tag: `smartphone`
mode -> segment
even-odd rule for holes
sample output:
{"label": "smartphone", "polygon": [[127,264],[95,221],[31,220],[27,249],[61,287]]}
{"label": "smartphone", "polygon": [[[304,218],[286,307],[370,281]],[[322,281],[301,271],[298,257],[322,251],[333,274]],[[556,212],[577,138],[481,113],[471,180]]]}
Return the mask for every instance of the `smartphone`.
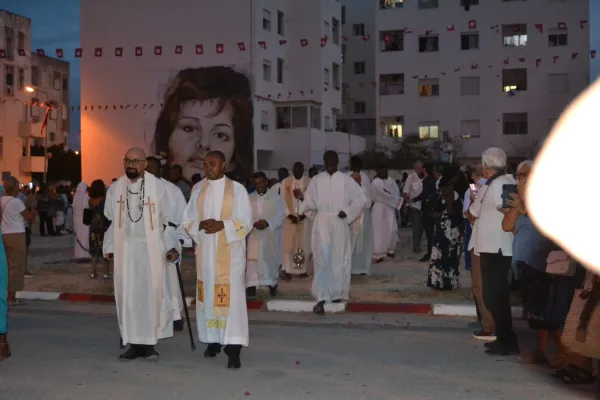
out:
{"label": "smartphone", "polygon": [[471,184],[469,185],[472,192],[476,192],[477,190],[476,186],[475,184]]}
{"label": "smartphone", "polygon": [[503,185],[502,196],[502,208],[512,208],[507,202],[507,200],[512,200],[512,196],[510,195],[518,193],[517,192],[517,185],[515,184],[505,184]]}

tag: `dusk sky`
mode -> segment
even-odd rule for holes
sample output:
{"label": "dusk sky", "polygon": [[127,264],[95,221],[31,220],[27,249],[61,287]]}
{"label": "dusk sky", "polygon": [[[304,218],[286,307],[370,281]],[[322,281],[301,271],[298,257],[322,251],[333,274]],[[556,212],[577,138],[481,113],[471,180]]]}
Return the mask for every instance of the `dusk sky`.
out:
{"label": "dusk sky", "polygon": [[[50,55],[54,55],[54,48],[65,48],[65,60],[71,62],[71,98],[72,104],[79,105],[80,97],[80,70],[79,61],[73,58],[73,49],[79,47],[80,39],[79,33],[80,27],[80,0],[61,0],[57,2],[50,2],[43,0],[0,0],[0,8],[28,17],[32,19],[32,49],[41,48],[47,49]],[[590,24],[591,34],[591,48],[600,50],[600,25],[596,20],[600,15],[600,0],[591,0]],[[80,145],[79,135],[80,127],[79,115],[74,114],[71,119],[71,131],[70,142],[73,149],[78,150]],[[600,65],[597,59],[592,61],[591,81],[600,74]]]}

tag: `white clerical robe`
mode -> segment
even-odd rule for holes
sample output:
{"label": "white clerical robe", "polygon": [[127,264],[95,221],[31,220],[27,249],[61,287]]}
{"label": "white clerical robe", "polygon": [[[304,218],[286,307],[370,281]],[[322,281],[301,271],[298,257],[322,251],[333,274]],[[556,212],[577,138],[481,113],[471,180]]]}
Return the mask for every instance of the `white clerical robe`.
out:
{"label": "white clerical robe", "polygon": [[[204,179],[195,186],[184,214],[184,227],[196,245],[197,286],[196,303],[197,326],[200,341],[206,343],[234,344],[246,346],[249,344],[248,324],[245,285],[246,253],[246,236],[252,229],[254,220],[247,190],[244,186],[224,177],[218,180]],[[215,234],[209,234],[199,229],[200,221],[210,219],[224,222],[224,230]]]}
{"label": "white clerical robe", "polygon": [[[352,247],[352,252],[351,271],[352,275],[370,274],[372,262],[373,240],[373,233],[371,213],[371,208],[372,204],[371,197],[371,185],[368,177],[365,173],[361,171],[361,182],[360,186],[362,192],[365,197],[365,201],[362,213],[359,216],[350,226],[350,232]],[[351,176],[352,172],[347,175]]]}
{"label": "white clerical robe", "polygon": [[177,216],[173,214],[173,200],[163,182],[149,173],[143,173],[143,179],[139,179],[134,183],[124,176],[110,186],[106,196],[104,215],[112,222],[104,237],[103,250],[105,256],[112,253],[114,257],[114,286],[118,320],[123,343],[153,345],[160,339],[173,336],[171,295],[167,272],[166,251],[176,248],[178,239],[173,221],[177,221]]}
{"label": "white clerical robe", "polygon": [[[291,214],[299,215],[300,209],[304,207],[304,201],[295,198],[293,193],[294,189],[298,189],[305,193],[310,182],[310,178],[303,176],[299,181],[292,175],[282,181],[280,188],[280,195],[285,207],[285,220],[282,235],[282,268],[287,274],[296,275],[306,274],[310,262],[311,246],[312,226],[315,213],[307,210],[304,214],[306,217],[303,221],[297,224],[293,224],[287,217]],[[304,263],[297,268],[293,260],[293,256],[297,251],[299,247],[304,251],[305,257]]]}
{"label": "white clerical robe", "polygon": [[267,190],[267,192],[262,196],[256,191],[249,195],[254,222],[261,220],[266,220],[269,226],[265,230],[260,230],[253,228],[248,237],[246,279],[246,287],[267,286],[277,286],[279,269],[281,258],[281,229],[285,218],[284,211],[284,207],[280,197],[277,193],[271,190]]}
{"label": "white clerical robe", "polygon": [[[360,188],[352,178],[341,172],[337,171],[332,175],[326,172],[320,173],[311,180],[305,195],[305,203],[301,212],[308,210],[316,211],[312,235],[312,249],[314,257],[314,275],[312,285],[312,294],[317,301],[347,300],[349,296],[351,269],[352,248],[349,225],[360,215],[364,206],[365,198]],[[346,218],[342,219],[338,217],[339,211],[344,211]]]}
{"label": "white clerical robe", "polygon": [[397,239],[398,228],[396,218],[396,209],[400,209],[404,200],[400,195],[399,188],[393,179],[389,178],[383,180],[377,177],[372,182],[372,193],[371,191],[373,205],[372,210],[372,220],[374,236],[373,245],[373,258],[378,259],[386,256],[386,254],[395,254]]}
{"label": "white clerical robe", "polygon": [[[191,239],[185,231],[183,224],[183,214],[187,204],[183,193],[179,187],[165,179],[161,179],[173,200],[172,207],[173,205],[172,215],[176,216],[177,220],[172,223],[178,226],[176,227],[178,240],[176,249],[180,255],[183,255],[183,247],[191,247]],[[169,263],[167,279],[168,278],[171,291],[173,310],[173,320],[177,321],[182,319],[182,315],[184,304],[177,272],[177,265],[174,263]],[[181,259],[176,262],[181,262]]]}

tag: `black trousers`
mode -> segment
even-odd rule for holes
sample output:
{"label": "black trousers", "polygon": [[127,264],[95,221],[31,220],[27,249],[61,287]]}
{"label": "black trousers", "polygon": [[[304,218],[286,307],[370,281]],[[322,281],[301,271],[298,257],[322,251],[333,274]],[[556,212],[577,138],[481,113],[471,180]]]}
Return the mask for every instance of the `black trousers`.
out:
{"label": "black trousers", "polygon": [[484,304],[491,313],[495,323],[497,340],[499,344],[512,345],[517,344],[517,339],[513,330],[510,300],[510,287],[509,276],[511,269],[512,257],[499,254],[487,253],[481,253],[480,256],[482,279],[482,287]]}
{"label": "black trousers", "polygon": [[427,212],[423,212],[422,217],[423,225],[423,229],[425,233],[427,241],[427,254],[431,255],[433,245],[434,235],[434,228],[435,220]]}
{"label": "black trousers", "polygon": [[41,237],[46,235],[46,227],[49,235],[54,235],[55,231],[54,230],[53,221],[52,217],[49,216],[47,212],[39,212],[39,223],[40,233]]}

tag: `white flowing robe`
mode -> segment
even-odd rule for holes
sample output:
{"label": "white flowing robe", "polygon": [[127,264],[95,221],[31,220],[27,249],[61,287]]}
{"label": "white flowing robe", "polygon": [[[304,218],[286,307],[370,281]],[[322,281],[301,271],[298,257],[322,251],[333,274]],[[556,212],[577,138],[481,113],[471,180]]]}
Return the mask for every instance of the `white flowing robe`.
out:
{"label": "white flowing robe", "polygon": [[403,201],[398,187],[394,180],[390,178],[383,180],[379,178],[375,178],[372,182],[372,191],[371,193],[373,205],[372,210],[372,220],[374,236],[373,241],[373,257],[377,259],[384,257],[388,254],[395,254],[397,239],[398,228],[396,218],[396,210],[401,208]]}
{"label": "white flowing robe", "polygon": [[[114,285],[118,319],[123,343],[153,345],[160,339],[174,336],[172,324],[173,310],[167,272],[168,264],[166,258],[166,251],[177,247],[177,234],[172,222],[177,220],[177,216],[173,214],[173,200],[163,182],[149,173],[144,173],[143,178],[132,184],[125,175],[109,187],[106,197],[104,215],[112,222],[104,238],[103,251],[105,256],[111,252],[114,256]],[[140,204],[140,194],[129,193],[143,193],[143,203]],[[138,222],[133,222],[140,218],[140,212],[144,213]],[[141,192],[142,181],[145,187]]]}
{"label": "white flowing robe", "polygon": [[87,193],[88,185],[83,182],[78,184],[72,205],[73,211],[73,223],[75,235],[74,252],[73,259],[79,259],[88,258],[90,257],[89,250],[89,226],[83,224],[83,219],[84,209],[89,208],[89,199]]}
{"label": "white flowing robe", "polygon": [[249,342],[248,323],[245,286],[246,252],[246,236],[252,230],[253,222],[252,210],[247,191],[243,185],[233,181],[233,203],[230,219],[224,221],[224,232],[229,251],[229,310],[226,316],[215,315],[215,298],[220,294],[213,292],[221,259],[218,261],[219,239],[220,234],[207,234],[204,230],[200,231],[199,226],[201,219],[197,204],[202,191],[205,190],[202,218],[220,220],[225,197],[226,177],[216,180],[204,179],[195,186],[184,214],[184,224],[186,231],[196,244],[196,260],[198,272],[198,284],[196,309],[198,333],[200,341],[206,343],[234,344],[248,346]]}
{"label": "white flowing robe", "polygon": [[[364,206],[365,198],[358,184],[350,176],[338,171],[331,175],[326,172],[320,173],[311,180],[306,193],[304,206],[301,212],[308,210],[316,211],[312,235],[312,249],[314,257],[314,275],[312,285],[312,294],[317,301],[347,300],[349,297],[352,249],[349,225],[360,215]],[[338,217],[339,211],[344,211],[346,218],[342,219]]]}
{"label": "white flowing robe", "polygon": [[[293,190],[298,189],[305,193],[310,182],[310,178],[302,177],[299,181],[292,175],[282,181],[280,188],[280,196],[285,207],[285,218],[282,233],[282,268],[287,274],[296,275],[306,274],[310,262],[312,227],[315,213],[311,211],[307,211],[303,214],[307,217],[298,224],[294,224],[287,217],[291,214],[299,214],[304,202],[294,197]],[[304,250],[305,258],[304,263],[297,269],[293,260],[293,256],[299,247]]]}
{"label": "white flowing robe", "polygon": [[[172,215],[177,216],[177,221],[172,221],[173,224],[177,225],[177,235],[178,239],[176,249],[182,257],[183,252],[183,247],[191,247],[191,239],[185,231],[183,224],[183,214],[187,204],[183,193],[179,187],[164,179],[161,179],[173,200],[173,206]],[[181,290],[177,273],[177,267],[175,263],[169,263],[168,273],[167,277],[169,282],[170,290],[172,298],[173,312],[173,321],[182,320],[182,313],[184,305]]]}
{"label": "white flowing robe", "polygon": [[268,190],[263,196],[259,195],[256,191],[249,195],[252,208],[254,222],[261,220],[266,220],[269,225],[265,230],[260,230],[253,228],[248,237],[247,252],[246,287],[267,286],[277,286],[279,269],[281,258],[281,231],[284,221],[284,207],[280,197],[275,191]]}
{"label": "white flowing robe", "polygon": [[[370,275],[372,263],[373,239],[373,231],[371,213],[371,208],[372,204],[371,197],[371,184],[367,175],[361,171],[361,190],[365,197],[365,201],[362,213],[359,216],[350,226],[350,232],[352,247],[352,252],[351,271],[352,275],[358,275],[363,274]],[[347,175],[351,176],[352,172]]]}

